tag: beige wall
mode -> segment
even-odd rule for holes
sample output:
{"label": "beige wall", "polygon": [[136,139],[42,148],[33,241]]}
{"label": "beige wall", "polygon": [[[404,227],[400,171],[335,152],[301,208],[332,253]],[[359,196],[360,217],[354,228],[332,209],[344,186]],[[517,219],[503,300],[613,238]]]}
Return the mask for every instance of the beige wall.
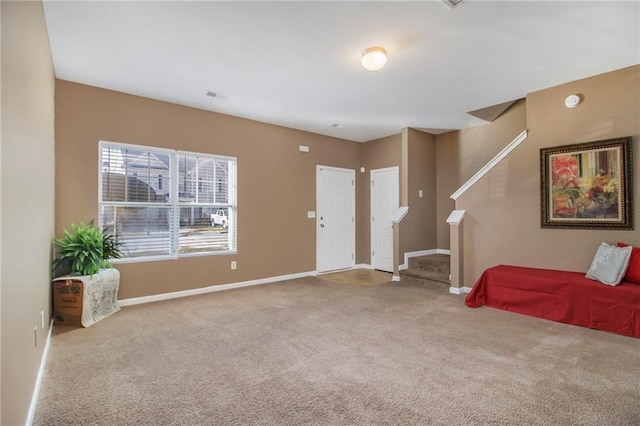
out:
{"label": "beige wall", "polygon": [[449,225],[445,222],[455,205],[450,196],[527,127],[526,103],[524,99],[516,102],[497,119],[493,122],[469,128],[438,135],[436,139],[437,171],[437,247],[441,249],[449,249]]}
{"label": "beige wall", "polygon": [[436,219],[437,247],[441,249],[450,249],[450,230],[446,220],[455,208],[455,201],[449,197],[461,186],[458,173],[459,168],[457,160],[461,154],[459,141],[460,135],[460,131],[455,131],[442,134],[436,136],[436,154],[437,158],[436,177],[436,194],[437,206]]}
{"label": "beige wall", "polygon": [[401,167],[401,135],[398,134],[365,143],[361,145],[361,164],[365,169],[365,173],[356,172],[359,176],[358,183],[363,190],[359,192],[358,207],[362,210],[362,215],[358,216],[361,219],[358,225],[362,235],[360,256],[358,263],[371,264],[371,233],[370,229],[371,205],[370,192],[371,184],[371,170],[392,167]]}
{"label": "beige wall", "polygon": [[[456,208],[467,210],[464,229],[465,247],[465,286],[472,286],[486,268],[500,264],[507,264],[566,270],[587,271],[599,242],[615,243],[619,241],[640,245],[639,231],[621,231],[544,229],[540,228],[540,189],[539,148],[628,136],[633,136],[635,161],[634,180],[638,183],[638,136],[640,132],[640,66],[634,66],[532,93],[527,96],[527,124],[530,134],[525,141],[457,201]],[[583,95],[584,103],[573,109],[567,109],[564,105],[565,96],[577,93]],[[640,211],[636,206],[634,218],[637,229],[639,223]],[[638,201],[640,186],[635,184],[634,195]]]}
{"label": "beige wall", "polygon": [[[50,307],[50,244],[54,228],[54,74],[41,2],[4,2],[0,3],[2,51],[1,174],[1,285],[1,410],[0,425],[25,424],[49,327]],[[45,314],[45,326],[41,328],[40,311]],[[37,334],[34,341],[34,327]]]}
{"label": "beige wall", "polygon": [[[72,223],[97,219],[98,141],[103,140],[234,156],[238,158],[238,254],[183,258],[175,260],[116,264],[121,273],[120,299],[185,290],[213,285],[312,271],[316,268],[316,221],[307,217],[307,211],[315,210],[315,182],[316,164],[356,169],[356,264],[370,264],[370,170],[398,166],[404,171],[411,170],[407,188],[411,187],[411,213],[403,224],[402,252],[435,248],[435,136],[409,129],[411,161],[402,163],[401,134],[361,144],[167,103],[65,81],[58,80],[56,86],[56,228],[58,235]],[[309,145],[311,153],[298,152],[298,145]],[[238,270],[230,271],[231,260],[238,261]],[[424,197],[418,199],[418,189],[423,189]]]}
{"label": "beige wall", "polygon": [[[409,207],[409,211],[400,224],[400,263],[404,263],[404,253],[437,248],[436,221],[436,136],[410,128],[405,130],[406,138],[406,155],[403,163],[404,177],[402,188],[404,201]],[[419,197],[420,189],[423,196]]]}
{"label": "beige wall", "polygon": [[[121,274],[120,299],[178,291],[208,286],[316,270],[316,220],[307,218],[307,212],[316,210],[315,192],[316,164],[359,170],[361,144],[195,109],[69,82],[58,80],[56,84],[56,232],[60,233],[73,222],[97,219],[98,157],[98,141],[103,140],[232,156],[238,159],[238,250],[236,255],[222,255],[191,257],[174,260],[117,264]],[[369,262],[362,254],[362,246],[368,244],[368,228],[359,227],[357,231],[356,251],[358,261]],[[356,200],[363,187],[358,171]],[[310,153],[299,153],[298,145],[309,145]],[[357,222],[362,223],[363,210],[357,205]],[[232,260],[237,261],[238,269],[233,271],[229,268]]]}
{"label": "beige wall", "polygon": [[469,179],[527,127],[527,118],[526,99],[518,101],[493,122],[460,130],[458,143],[461,155],[458,159],[458,179],[461,185]]}
{"label": "beige wall", "polygon": [[362,159],[363,166],[366,167],[366,173],[370,178],[370,170],[392,167],[401,165],[401,134],[394,135],[368,142],[361,145]]}

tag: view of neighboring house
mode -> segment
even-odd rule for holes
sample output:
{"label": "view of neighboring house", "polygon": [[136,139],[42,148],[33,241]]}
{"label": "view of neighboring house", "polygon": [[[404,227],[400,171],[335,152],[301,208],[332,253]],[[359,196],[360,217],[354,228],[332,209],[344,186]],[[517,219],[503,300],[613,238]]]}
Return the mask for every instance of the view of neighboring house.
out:
{"label": "view of neighboring house", "polygon": [[[110,201],[149,202],[163,202],[169,200],[171,187],[170,159],[168,155],[157,152],[153,152],[115,147],[103,147],[101,153],[103,180],[103,199]],[[202,158],[186,155],[181,155],[178,160],[178,181],[179,201],[186,203],[225,204],[229,202],[227,191],[227,186],[229,182],[229,170],[228,162],[209,158]],[[130,181],[115,182],[118,178],[112,175],[128,176]]]}
{"label": "view of neighboring house", "polygon": [[[181,248],[177,251],[227,250],[233,243],[231,239],[233,232],[229,233],[226,217],[222,229],[215,230],[215,222],[212,218],[218,210],[223,210],[228,218],[230,207],[230,183],[229,176],[230,163],[228,159],[167,152],[160,150],[150,151],[113,144],[103,143],[100,149],[101,178],[100,223],[101,227],[110,231],[122,244],[123,253],[129,257],[166,255],[175,251],[171,246],[174,242],[170,230],[179,225]],[[203,241],[187,243],[187,239],[199,239]],[[179,222],[175,223],[175,217],[179,217]]]}

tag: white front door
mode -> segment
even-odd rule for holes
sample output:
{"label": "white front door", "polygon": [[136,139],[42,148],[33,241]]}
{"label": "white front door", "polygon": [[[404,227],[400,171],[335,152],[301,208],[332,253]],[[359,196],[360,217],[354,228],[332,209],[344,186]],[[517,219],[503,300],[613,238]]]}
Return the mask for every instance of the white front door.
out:
{"label": "white front door", "polygon": [[393,241],[392,216],[399,207],[399,171],[398,167],[392,167],[383,169],[371,170],[371,263],[373,268],[384,271],[393,272]]}
{"label": "white front door", "polygon": [[355,174],[354,170],[322,166],[317,166],[317,198],[316,217],[317,239],[317,272],[323,272],[354,267],[355,263]]}

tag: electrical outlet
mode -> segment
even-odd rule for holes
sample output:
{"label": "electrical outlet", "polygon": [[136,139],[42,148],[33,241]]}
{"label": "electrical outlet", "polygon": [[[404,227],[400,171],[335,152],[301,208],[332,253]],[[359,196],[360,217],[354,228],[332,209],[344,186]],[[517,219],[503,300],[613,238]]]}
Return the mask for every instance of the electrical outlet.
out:
{"label": "electrical outlet", "polygon": [[45,323],[44,320],[44,311],[41,311],[40,314],[40,320],[41,330],[44,330]]}
{"label": "electrical outlet", "polygon": [[236,270],[237,268],[237,262],[235,261],[231,261],[231,268],[232,270]]}

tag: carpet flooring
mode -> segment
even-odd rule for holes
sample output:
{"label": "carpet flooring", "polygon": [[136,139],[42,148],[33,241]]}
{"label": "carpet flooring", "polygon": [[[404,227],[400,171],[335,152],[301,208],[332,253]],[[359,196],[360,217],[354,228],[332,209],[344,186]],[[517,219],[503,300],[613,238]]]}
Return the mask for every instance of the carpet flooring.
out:
{"label": "carpet flooring", "polygon": [[390,273],[376,270],[362,269],[353,269],[351,270],[343,271],[319,275],[319,278],[338,284],[357,285],[377,285],[390,282],[392,278],[392,274]]}
{"label": "carpet flooring", "polygon": [[433,425],[640,425],[640,340],[488,308],[465,308],[462,296],[451,295],[444,286],[412,286],[400,282],[366,286],[337,284],[318,277],[311,277],[129,307],[87,329],[55,327],[34,425]]}

